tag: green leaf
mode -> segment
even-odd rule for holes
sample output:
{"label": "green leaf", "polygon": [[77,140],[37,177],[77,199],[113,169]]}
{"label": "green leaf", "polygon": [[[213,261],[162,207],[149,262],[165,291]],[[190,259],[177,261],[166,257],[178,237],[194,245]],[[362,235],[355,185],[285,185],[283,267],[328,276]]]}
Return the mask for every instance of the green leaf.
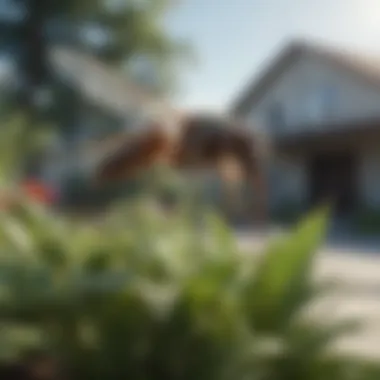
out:
{"label": "green leaf", "polygon": [[[308,282],[310,277],[311,265],[317,249],[324,236],[328,218],[328,210],[324,208],[311,214],[307,219],[302,221],[291,234],[273,243],[263,257],[258,266],[255,276],[247,286],[247,305],[250,321],[255,329],[264,330],[270,330],[277,329],[296,313],[310,295],[311,288]],[[285,314],[289,317],[284,318]]]}

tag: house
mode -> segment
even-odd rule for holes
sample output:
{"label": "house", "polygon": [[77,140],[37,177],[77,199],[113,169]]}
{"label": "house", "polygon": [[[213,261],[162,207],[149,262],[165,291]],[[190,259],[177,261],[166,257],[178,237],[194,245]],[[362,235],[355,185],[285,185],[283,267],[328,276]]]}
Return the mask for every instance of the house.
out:
{"label": "house", "polygon": [[268,170],[270,202],[273,211],[289,208],[305,211],[327,198],[335,199],[337,215],[348,216],[362,209],[380,210],[380,58],[367,57],[325,47],[306,41],[295,41],[286,46],[272,61],[262,74],[246,87],[232,104],[231,112],[246,121],[250,128],[261,125],[272,141],[273,155]]}

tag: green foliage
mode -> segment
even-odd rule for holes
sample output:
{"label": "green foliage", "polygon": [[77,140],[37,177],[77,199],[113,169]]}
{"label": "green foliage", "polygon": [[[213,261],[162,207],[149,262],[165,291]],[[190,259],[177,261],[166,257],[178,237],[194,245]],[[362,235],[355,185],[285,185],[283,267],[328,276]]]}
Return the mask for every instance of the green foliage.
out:
{"label": "green foliage", "polygon": [[[252,313],[252,322],[257,330],[281,331],[284,325],[287,325],[299,308],[305,306],[304,302],[309,300],[312,295],[313,290],[305,286],[311,274],[312,264],[310,252],[314,252],[321,240],[324,233],[324,226],[326,222],[325,212],[319,212],[296,228],[292,239],[287,238],[283,241],[276,241],[265,255],[250,289],[248,295],[249,309]],[[287,257],[286,261],[279,260],[279,257]]]}
{"label": "green foliage", "polygon": [[355,214],[353,222],[354,227],[359,233],[367,235],[376,235],[380,234],[380,210],[372,208],[363,208]]}
{"label": "green foliage", "polygon": [[50,5],[50,16],[82,26],[90,25],[98,28],[109,37],[103,45],[95,47],[85,42],[75,42],[82,47],[107,63],[118,66],[122,65],[130,69],[131,64],[137,58],[147,59],[154,73],[147,73],[146,77],[153,75],[154,79],[150,84],[152,90],[162,91],[170,89],[174,84],[176,71],[178,64],[184,62],[184,59],[191,58],[192,53],[187,42],[172,37],[164,26],[165,18],[175,3],[170,0],[150,0],[146,1],[124,0],[119,1],[99,0],[71,0]]}
{"label": "green foliage", "polygon": [[23,132],[24,132],[25,122],[20,115],[12,120],[8,117],[7,120],[2,120],[3,122],[0,131],[0,173],[2,186],[8,183],[11,177],[18,168],[20,164],[20,145]]}
{"label": "green foliage", "polygon": [[[58,30],[50,36],[53,42],[62,42],[85,50],[106,62],[118,66],[127,64],[139,56],[148,59],[154,72],[156,83],[151,82],[152,88],[156,84],[161,91],[165,86],[165,81],[172,81],[176,66],[184,58],[191,57],[191,52],[187,43],[172,37],[164,26],[165,17],[174,5],[172,0],[150,0],[146,1],[124,0],[119,1],[99,0],[70,0],[55,2],[45,1],[45,5],[41,8],[40,1],[30,2],[29,7],[30,14],[39,22],[41,28],[53,20],[60,25]],[[97,34],[101,39],[97,42],[82,40],[75,35],[75,41],[72,36],[73,24],[81,31],[89,28],[96,29]],[[39,57],[40,71],[47,67],[43,66],[46,57]],[[26,35],[21,37],[28,41],[30,36]]]}
{"label": "green foliage", "polygon": [[159,198],[163,205],[171,206],[179,203],[184,198],[184,194],[189,187],[189,183],[172,171],[162,167],[156,168],[126,181],[110,181],[95,188],[90,178],[84,178],[82,173],[75,173],[66,180],[61,190],[64,198],[62,202],[65,208],[75,208],[78,210],[98,210],[117,203],[124,198],[133,198],[139,195],[149,194]]}
{"label": "green foliage", "polygon": [[[19,78],[23,78],[19,87],[8,90],[0,103],[2,112],[21,111],[27,115],[28,133],[24,132],[26,142],[32,134],[42,124],[47,124],[71,143],[78,135],[76,129],[91,125],[91,120],[86,120],[85,111],[91,101],[83,97],[77,85],[62,79],[50,62],[49,53],[51,45],[63,45],[87,53],[114,68],[124,69],[127,75],[153,92],[162,94],[176,89],[179,71],[190,56],[190,50],[187,43],[171,36],[164,24],[165,18],[173,5],[171,1],[163,0],[136,1],[132,0],[70,0],[66,1],[28,0],[22,7],[27,7],[28,16],[16,26],[2,23],[2,28],[6,44],[14,47],[14,52],[23,51],[22,57],[17,68]],[[111,120],[102,122],[105,130],[110,124],[116,113],[95,101],[100,113],[106,112]],[[116,4],[116,8],[109,5]]]}
{"label": "green foliage", "polygon": [[297,221],[303,213],[302,212],[302,207],[298,204],[294,202],[287,202],[289,203],[284,203],[280,206],[275,209],[273,213],[273,218],[278,222],[288,224],[293,224],[297,222]]}
{"label": "green foliage", "polygon": [[12,326],[14,332],[24,328],[29,344],[48,346],[62,355],[72,366],[78,379],[243,379],[351,379],[344,371],[343,361],[328,354],[328,350],[345,326],[318,322],[303,312],[321,289],[311,279],[310,272],[315,251],[323,236],[327,218],[326,209],[312,213],[293,233],[272,245],[266,254],[258,258],[253,255],[241,255],[229,228],[214,214],[204,213],[201,222],[193,220],[194,205],[190,202],[170,218],[155,210],[145,198],[111,212],[100,226],[81,224],[52,215],[36,206],[26,203],[10,214],[1,216],[0,319],[2,326]]}
{"label": "green foliage", "polygon": [[0,121],[1,125],[0,132],[0,182],[1,186],[6,186],[22,174],[23,167],[27,158],[33,158],[33,155],[37,154],[47,147],[53,136],[49,127],[45,125],[41,125],[31,133],[30,126],[24,113],[18,112],[12,112],[5,115],[1,115]]}

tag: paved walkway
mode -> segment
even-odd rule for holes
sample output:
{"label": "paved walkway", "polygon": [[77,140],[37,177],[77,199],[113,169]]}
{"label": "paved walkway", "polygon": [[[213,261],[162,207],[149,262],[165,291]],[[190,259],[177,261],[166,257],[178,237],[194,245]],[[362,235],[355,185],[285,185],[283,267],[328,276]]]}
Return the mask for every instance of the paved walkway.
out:
{"label": "paved walkway", "polygon": [[[334,319],[349,317],[357,318],[362,321],[363,325],[360,332],[345,339],[338,343],[340,349],[360,355],[380,358],[380,242],[370,241],[355,241],[349,238],[345,239],[333,239],[320,249],[315,266],[315,275],[318,280],[334,280],[339,286],[339,290],[336,294],[332,294],[322,300],[316,307],[322,318],[328,317]],[[238,232],[237,235],[240,247],[247,252],[260,252],[268,240],[268,236],[257,233]]]}

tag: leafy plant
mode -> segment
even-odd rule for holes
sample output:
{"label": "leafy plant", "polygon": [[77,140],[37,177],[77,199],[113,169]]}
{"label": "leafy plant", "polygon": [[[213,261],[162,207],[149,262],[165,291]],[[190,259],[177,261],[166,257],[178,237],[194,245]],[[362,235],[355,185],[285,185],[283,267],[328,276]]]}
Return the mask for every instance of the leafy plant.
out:
{"label": "leafy plant", "polygon": [[118,208],[100,226],[79,224],[54,215],[34,205],[24,204],[10,214],[1,216],[0,319],[3,325],[22,327],[29,332],[28,344],[43,345],[55,350],[70,364],[74,379],[247,379],[347,379],[342,362],[329,354],[329,348],[341,331],[341,326],[320,323],[305,313],[308,304],[321,292],[310,276],[314,254],[323,236],[327,218],[327,210],[316,211],[298,226],[292,234],[274,243],[263,256],[241,255],[229,228],[215,215],[205,212],[200,223],[193,220],[193,205],[185,206],[170,218],[154,211],[142,200]]}
{"label": "leafy plant", "polygon": [[376,209],[365,208],[361,208],[354,216],[353,221],[353,225],[357,232],[367,235],[378,235],[380,232],[380,210]]}
{"label": "leafy plant", "polygon": [[280,223],[289,224],[291,225],[297,222],[301,215],[303,215],[302,208],[297,202],[287,202],[289,203],[284,203],[280,206],[275,208],[273,211],[273,218]]}

